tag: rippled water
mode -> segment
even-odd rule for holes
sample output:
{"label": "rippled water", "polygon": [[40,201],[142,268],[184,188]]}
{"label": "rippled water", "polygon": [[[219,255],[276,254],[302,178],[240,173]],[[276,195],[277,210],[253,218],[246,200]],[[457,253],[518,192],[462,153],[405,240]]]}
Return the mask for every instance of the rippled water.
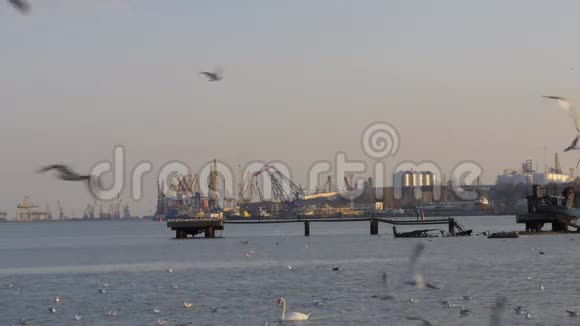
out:
{"label": "rippled water", "polygon": [[[406,320],[410,316],[422,317],[437,325],[489,325],[491,309],[497,297],[506,296],[509,302],[504,325],[580,325],[580,318],[567,317],[566,309],[580,309],[580,238],[579,234],[530,236],[517,239],[488,239],[484,237],[452,238],[436,238],[425,242],[427,248],[419,263],[425,278],[442,288],[438,290],[420,289],[401,284],[409,278],[408,258],[418,239],[392,239],[391,226],[380,224],[381,237],[369,236],[369,222],[311,224],[311,237],[303,237],[303,224],[227,225],[221,239],[173,240],[174,234],[162,224],[148,221],[128,222],[82,222],[15,224],[0,224],[0,325],[13,325],[21,318],[34,319],[31,325],[154,325],[159,318],[170,320],[172,325],[255,325],[274,324],[281,317],[276,298],[285,297],[291,311],[312,312],[311,320],[300,323],[304,325],[420,325],[421,322]],[[462,219],[462,223],[478,232],[517,229],[513,217],[471,217]],[[519,304],[533,315],[530,320],[512,311]],[[472,312],[466,317],[460,317],[459,308],[462,304]],[[439,301],[457,302],[458,308],[448,308]],[[388,288],[380,279],[384,270],[388,276]],[[97,293],[104,283],[110,284],[105,293]],[[395,300],[380,300],[387,293],[394,295]],[[117,310],[117,316],[106,316],[107,310]],[[194,303],[191,309],[184,308],[183,301]],[[73,320],[75,313],[84,316],[82,321]],[[52,315],[47,309],[54,305],[58,311]],[[62,297],[62,303],[52,303],[55,296]],[[160,308],[161,314],[153,314],[153,308]],[[472,296],[473,300],[463,300],[464,295]]]}

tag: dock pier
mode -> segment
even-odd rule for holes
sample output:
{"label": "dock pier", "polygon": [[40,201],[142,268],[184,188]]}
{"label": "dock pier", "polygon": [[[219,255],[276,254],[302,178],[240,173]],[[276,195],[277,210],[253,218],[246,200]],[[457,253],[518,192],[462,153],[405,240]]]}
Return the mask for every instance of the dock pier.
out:
{"label": "dock pier", "polygon": [[167,222],[167,226],[176,232],[176,239],[186,239],[189,235],[194,236],[203,232],[206,238],[215,238],[215,230],[223,230],[225,224],[267,224],[290,223],[304,223],[304,236],[310,236],[311,223],[355,222],[363,222],[368,221],[370,225],[370,235],[378,235],[380,222],[395,225],[420,226],[427,225],[448,225],[449,235],[457,235],[464,231],[454,218],[423,220],[407,220],[375,218],[295,218],[293,219],[275,219],[253,220],[233,220],[209,219],[193,219],[171,220]]}
{"label": "dock pier", "polygon": [[167,222],[167,227],[170,228],[176,232],[176,239],[186,239],[189,235],[194,236],[198,234],[203,233],[205,238],[215,238],[215,230],[224,230],[224,221],[220,219],[183,219],[179,220],[171,220]]}

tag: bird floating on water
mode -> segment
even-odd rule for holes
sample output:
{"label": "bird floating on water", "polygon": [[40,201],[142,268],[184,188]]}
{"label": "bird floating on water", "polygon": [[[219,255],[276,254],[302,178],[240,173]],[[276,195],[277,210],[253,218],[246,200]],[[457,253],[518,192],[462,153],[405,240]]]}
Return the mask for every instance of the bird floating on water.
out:
{"label": "bird floating on water", "polygon": [[464,317],[468,315],[471,311],[470,310],[465,308],[466,307],[461,306],[460,309],[460,316]]}
{"label": "bird floating on water", "polygon": [[158,320],[157,318],[157,325],[168,325],[169,323],[170,322],[166,319],[159,318]]}
{"label": "bird floating on water", "polygon": [[292,270],[294,268],[290,265],[287,266],[289,270]]}
{"label": "bird floating on water", "polygon": [[311,313],[306,314],[299,312],[292,312],[288,314],[286,314],[286,302],[284,298],[280,298],[277,300],[277,304],[282,306],[281,307],[281,321],[293,321],[308,320],[311,314]]}
{"label": "bird floating on water", "polygon": [[569,317],[578,317],[579,315],[578,311],[568,310],[565,311],[567,312]]}
{"label": "bird floating on water", "polygon": [[162,311],[158,308],[153,308],[153,312],[154,314],[158,314]]}
{"label": "bird floating on water", "polygon": [[101,288],[96,291],[100,294],[104,294],[106,293],[106,289],[105,288]]}
{"label": "bird floating on water", "polygon": [[73,320],[79,321],[83,319],[81,315],[75,314],[73,318],[75,319]]}
{"label": "bird floating on water", "polygon": [[332,270],[335,271],[339,271],[339,267],[333,267]]}
{"label": "bird floating on water", "polygon": [[516,306],[518,307],[514,308],[514,312],[519,315],[523,314],[524,313],[523,306]]}
{"label": "bird floating on water", "polygon": [[51,313],[56,313],[56,309],[53,305],[52,307],[49,307],[48,311]]}
{"label": "bird floating on water", "polygon": [[56,303],[60,303],[61,300],[60,297],[56,296],[57,297],[54,297],[53,301]]}
{"label": "bird floating on water", "polygon": [[185,308],[191,308],[193,305],[193,303],[190,303],[186,301],[184,301],[183,304]]}
{"label": "bird floating on water", "polygon": [[107,310],[106,315],[109,316],[117,316],[118,314],[119,313],[115,310]]}

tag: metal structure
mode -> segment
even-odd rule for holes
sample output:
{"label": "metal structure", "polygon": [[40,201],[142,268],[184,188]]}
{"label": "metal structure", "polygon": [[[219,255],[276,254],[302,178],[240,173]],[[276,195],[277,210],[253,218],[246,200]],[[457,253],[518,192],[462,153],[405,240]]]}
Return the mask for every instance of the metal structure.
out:
{"label": "metal structure", "polygon": [[[293,210],[298,208],[300,201],[304,198],[305,194],[301,187],[295,184],[290,178],[285,175],[274,166],[270,165],[264,165],[261,169],[253,174],[253,177],[266,173],[270,179],[272,187],[273,200],[282,202],[286,210]],[[289,193],[284,190],[284,185],[288,186],[290,190]]]}

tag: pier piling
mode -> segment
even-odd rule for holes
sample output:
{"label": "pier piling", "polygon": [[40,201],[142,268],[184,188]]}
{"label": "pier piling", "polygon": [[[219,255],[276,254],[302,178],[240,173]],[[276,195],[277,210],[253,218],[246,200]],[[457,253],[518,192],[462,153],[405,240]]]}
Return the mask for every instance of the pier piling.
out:
{"label": "pier piling", "polygon": [[309,236],[310,234],[310,221],[304,221],[304,234],[305,236]]}
{"label": "pier piling", "polygon": [[379,225],[379,221],[374,219],[373,218],[370,222],[370,235],[378,235]]}

